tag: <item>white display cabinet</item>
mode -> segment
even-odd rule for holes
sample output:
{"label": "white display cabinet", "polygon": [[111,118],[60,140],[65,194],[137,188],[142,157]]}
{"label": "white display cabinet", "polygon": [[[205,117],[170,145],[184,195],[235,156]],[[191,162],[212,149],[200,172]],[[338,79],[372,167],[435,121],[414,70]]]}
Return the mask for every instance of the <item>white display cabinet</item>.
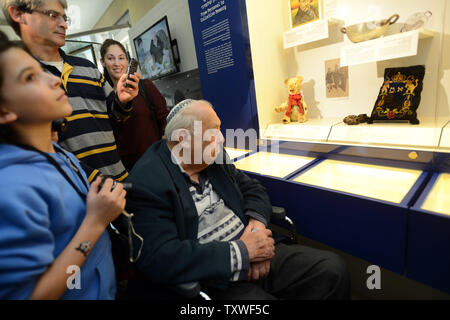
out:
{"label": "white display cabinet", "polygon": [[[327,37],[294,46],[286,46],[286,35],[293,36],[310,31],[312,27],[291,30],[290,23],[289,1],[247,1],[246,5],[259,130],[260,146],[250,154],[236,160],[236,166],[261,182],[266,188],[274,204],[285,207],[295,223],[299,234],[443,291],[450,293],[449,259],[450,241],[450,217],[448,212],[450,160],[450,4],[444,0],[423,1],[419,0],[325,0],[322,27],[328,27]],[[342,121],[348,115],[371,115],[383,82],[386,69],[415,66],[426,66],[420,103],[417,113],[420,124],[389,121],[348,125]],[[302,94],[308,107],[308,122],[282,124],[283,113],[277,113],[274,109],[288,100],[289,94],[284,79],[303,76]],[[340,29],[355,24],[386,19],[395,14],[400,16],[383,37],[353,44]],[[348,89],[342,97],[331,97],[327,92],[327,72],[330,65],[348,68]],[[401,33],[401,28],[412,14],[431,11],[433,16],[422,29]],[[271,146],[271,151],[289,158],[271,157],[264,152]]]}
{"label": "white display cabinet", "polygon": [[[285,42],[286,34],[300,33],[311,28],[307,25],[291,30],[289,20],[288,1],[246,1],[260,135],[261,139],[267,139],[391,148],[415,149],[429,151],[450,152],[449,122],[450,118],[450,104],[449,100],[450,80],[447,75],[447,67],[450,63],[450,46],[445,43],[446,35],[450,33],[450,6],[443,0],[426,1],[416,0],[371,0],[367,1],[351,0],[324,0],[323,23],[328,25],[328,38],[287,48]],[[419,126],[406,123],[379,123],[350,126],[342,122],[347,115],[371,114],[381,86],[386,68],[424,65],[426,69],[418,112]],[[307,123],[282,124],[283,113],[278,113],[273,109],[288,100],[288,92],[283,80],[300,75],[304,78],[302,92],[309,109]],[[396,13],[400,15],[399,21],[389,27],[385,37],[354,44],[340,31],[341,27],[359,23],[385,19]],[[348,65],[348,97],[327,98],[325,61],[341,59],[341,66]],[[422,29],[400,33],[401,27],[413,13],[431,11],[432,17]]]}

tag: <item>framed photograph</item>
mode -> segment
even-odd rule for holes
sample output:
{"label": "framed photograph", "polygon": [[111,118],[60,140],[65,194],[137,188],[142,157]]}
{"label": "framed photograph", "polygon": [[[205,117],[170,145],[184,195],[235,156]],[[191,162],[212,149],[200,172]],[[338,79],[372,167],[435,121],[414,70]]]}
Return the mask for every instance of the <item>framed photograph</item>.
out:
{"label": "framed photograph", "polygon": [[348,66],[344,67],[340,67],[340,59],[331,60],[325,61],[325,72],[326,94],[326,98],[338,98],[349,97],[349,79]]}
{"label": "framed photograph", "polygon": [[315,21],[322,20],[322,0],[288,0],[290,13],[290,21],[291,29],[293,29]]}

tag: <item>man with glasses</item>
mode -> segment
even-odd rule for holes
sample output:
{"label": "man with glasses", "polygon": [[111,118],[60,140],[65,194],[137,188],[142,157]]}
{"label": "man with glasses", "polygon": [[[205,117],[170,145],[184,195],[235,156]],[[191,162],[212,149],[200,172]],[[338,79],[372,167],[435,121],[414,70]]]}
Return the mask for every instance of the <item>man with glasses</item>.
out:
{"label": "man with glasses", "polygon": [[[89,181],[92,182],[99,173],[109,176],[118,181],[124,180],[128,174],[119,157],[111,125],[111,119],[119,122],[127,119],[132,109],[130,103],[136,96],[138,92],[138,83],[141,75],[137,73],[131,76],[131,81],[126,81],[126,74],[120,79],[116,94],[105,81],[101,73],[92,62],[82,58],[67,55],[60,48],[65,45],[66,33],[70,20],[65,13],[67,6],[66,0],[2,0],[2,8],[7,21],[15,31],[22,39],[33,56],[40,61],[43,69],[61,78],[63,87],[69,97],[69,101],[73,109],[72,115],[66,119],[67,123],[66,130],[59,133],[59,143],[66,149],[76,155],[88,172]],[[128,88],[124,87],[125,81],[129,84]]]}

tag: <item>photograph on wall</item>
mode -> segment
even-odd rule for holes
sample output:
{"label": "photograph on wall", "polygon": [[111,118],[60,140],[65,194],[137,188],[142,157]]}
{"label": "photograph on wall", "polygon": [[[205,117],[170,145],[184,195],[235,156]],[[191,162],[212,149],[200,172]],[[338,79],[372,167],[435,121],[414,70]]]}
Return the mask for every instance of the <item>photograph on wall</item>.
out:
{"label": "photograph on wall", "polygon": [[291,29],[293,29],[301,26],[321,19],[322,5],[322,0],[288,0],[290,8],[290,19]]}
{"label": "photograph on wall", "polygon": [[342,67],[340,65],[340,59],[336,59],[325,61],[325,72],[326,94],[326,98],[336,98],[349,97],[349,81],[348,66]]}

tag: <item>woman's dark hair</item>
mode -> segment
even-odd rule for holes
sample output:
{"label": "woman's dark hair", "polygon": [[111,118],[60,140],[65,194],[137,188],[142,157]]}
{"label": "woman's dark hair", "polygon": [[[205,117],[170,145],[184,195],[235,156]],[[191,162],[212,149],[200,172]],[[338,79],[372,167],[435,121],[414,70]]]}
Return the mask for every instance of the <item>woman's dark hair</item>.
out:
{"label": "woman's dark hair", "polygon": [[[127,55],[127,52],[124,46],[119,42],[115,40],[111,39],[106,39],[103,43],[100,50],[101,57],[104,61],[108,50],[110,46],[115,45],[119,46],[123,52]],[[104,76],[106,80],[112,87],[114,86],[111,77],[108,72],[107,68],[105,66],[104,71]]]}
{"label": "woman's dark hair", "polygon": [[[18,48],[22,49],[26,51],[23,45],[9,40],[7,36],[2,32],[0,30],[0,101],[4,100],[3,99],[1,88],[2,88],[4,79],[4,71],[5,73],[4,66],[5,64],[2,62],[1,55],[7,51],[12,48]],[[0,125],[0,143],[5,143],[9,141],[11,134],[9,126],[5,125]]]}

